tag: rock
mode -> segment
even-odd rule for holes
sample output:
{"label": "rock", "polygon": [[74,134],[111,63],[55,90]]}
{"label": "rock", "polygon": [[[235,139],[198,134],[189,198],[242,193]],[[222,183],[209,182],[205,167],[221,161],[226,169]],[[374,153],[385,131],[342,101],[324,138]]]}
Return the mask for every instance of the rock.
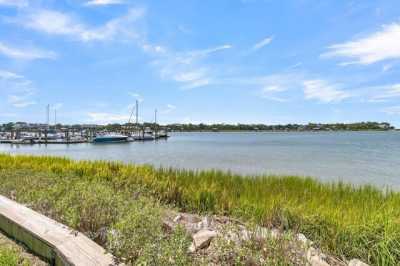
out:
{"label": "rock", "polygon": [[256,228],[255,237],[258,239],[265,239],[269,237],[272,233],[271,231],[264,227],[258,227]]}
{"label": "rock", "polygon": [[278,238],[281,234],[279,230],[275,228],[273,229],[272,229],[270,233],[270,237],[274,239]]}
{"label": "rock", "polygon": [[369,265],[357,259],[353,259],[349,262],[348,266],[369,266]]}
{"label": "rock", "polygon": [[202,224],[201,222],[197,223],[188,223],[184,222],[183,224],[185,228],[187,231],[188,232],[192,235],[196,234],[198,232],[202,229]]}
{"label": "rock", "polygon": [[212,239],[217,236],[217,232],[210,230],[206,229],[202,229],[204,230],[201,230],[192,236],[193,237],[193,241],[191,246],[189,249],[190,252],[194,252],[197,250],[202,249],[208,247]]}
{"label": "rock", "polygon": [[183,218],[181,214],[180,214],[176,216],[173,220],[174,223],[177,223],[178,222]]}
{"label": "rock", "polygon": [[181,220],[185,221],[183,222],[192,223],[197,223],[201,221],[201,217],[200,219],[197,215],[189,214],[182,214],[182,216]]}
{"label": "rock", "polygon": [[203,218],[201,222],[202,224],[202,228],[207,228],[211,227],[212,223],[212,221],[211,217],[207,216]]}
{"label": "rock", "polygon": [[251,238],[251,232],[246,229],[242,229],[240,232],[240,237],[241,241],[249,241]]}
{"label": "rock", "polygon": [[307,250],[307,254],[306,255],[308,263],[310,263],[311,266],[330,266],[324,259],[325,255],[324,254],[320,254],[315,248],[311,247]]}
{"label": "rock", "polygon": [[165,232],[171,233],[174,229],[175,228],[175,224],[167,220],[164,220],[162,226],[162,228],[164,231]]}
{"label": "rock", "polygon": [[312,266],[331,266],[326,262],[319,256],[313,256],[309,262],[311,265]]}
{"label": "rock", "polygon": [[312,242],[308,240],[304,234],[299,233],[299,234],[296,235],[297,240],[300,242],[301,242],[305,245],[311,244],[309,243]]}

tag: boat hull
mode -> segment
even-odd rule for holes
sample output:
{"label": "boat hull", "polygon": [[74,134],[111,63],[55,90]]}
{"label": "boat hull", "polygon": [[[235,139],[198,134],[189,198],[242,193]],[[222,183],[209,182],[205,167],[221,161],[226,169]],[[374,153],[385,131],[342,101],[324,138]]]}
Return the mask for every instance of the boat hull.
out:
{"label": "boat hull", "polygon": [[98,137],[93,140],[94,143],[115,143],[126,142],[128,141],[128,137]]}

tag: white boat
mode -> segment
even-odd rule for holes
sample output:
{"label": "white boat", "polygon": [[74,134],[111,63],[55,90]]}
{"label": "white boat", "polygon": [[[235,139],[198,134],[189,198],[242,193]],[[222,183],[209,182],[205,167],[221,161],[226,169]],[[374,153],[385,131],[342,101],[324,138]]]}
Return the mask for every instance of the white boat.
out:
{"label": "white boat", "polygon": [[94,138],[93,142],[96,143],[110,143],[123,142],[127,142],[128,140],[128,136],[117,134],[106,134],[104,135],[99,135]]}

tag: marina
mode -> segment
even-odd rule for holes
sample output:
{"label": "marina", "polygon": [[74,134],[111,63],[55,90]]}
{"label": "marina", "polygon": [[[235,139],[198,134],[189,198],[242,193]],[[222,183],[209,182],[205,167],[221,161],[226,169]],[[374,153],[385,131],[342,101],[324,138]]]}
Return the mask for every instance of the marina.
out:
{"label": "marina", "polygon": [[[57,113],[54,109],[54,124],[50,126],[50,105],[46,106],[46,124],[30,124],[23,122],[17,122],[10,127],[0,130],[0,144],[14,144],[23,145],[46,144],[71,144],[94,143],[124,143],[136,141],[151,141],[169,138],[168,129],[157,124],[157,109],[154,113],[154,123],[139,123],[139,103],[137,100],[129,118],[128,123],[110,128],[97,125],[80,125],[70,126],[57,124]],[[136,122],[130,123],[135,112]]]}

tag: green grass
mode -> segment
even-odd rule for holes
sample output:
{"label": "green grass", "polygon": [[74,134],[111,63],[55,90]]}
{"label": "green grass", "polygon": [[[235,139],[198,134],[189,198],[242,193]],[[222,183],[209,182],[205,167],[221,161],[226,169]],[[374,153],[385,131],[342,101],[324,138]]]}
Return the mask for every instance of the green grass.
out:
{"label": "green grass", "polygon": [[15,266],[19,265],[19,257],[18,253],[14,250],[7,248],[0,247],[0,266]]}
{"label": "green grass", "polygon": [[23,254],[22,248],[18,246],[13,242],[9,240],[3,236],[0,231],[0,266],[27,266],[32,265],[31,261]]}
{"label": "green grass", "polygon": [[[126,165],[114,162],[101,162],[75,161],[62,158],[0,155],[0,193],[11,196],[17,192],[19,202],[31,203],[33,207],[84,232],[98,234],[99,228],[117,224],[120,220],[119,216],[125,213],[127,199],[135,198],[139,194],[174,206],[183,211],[227,215],[258,223],[267,226],[300,231],[315,242],[323,249],[339,257],[352,258],[359,258],[374,265],[396,265],[400,260],[400,194],[392,191],[382,191],[371,186],[356,187],[341,183],[325,184],[312,179],[289,176],[270,176],[246,177],[218,171],[195,171],[168,169],[157,169],[147,166]],[[92,238],[101,241],[101,236],[96,235]]]}

